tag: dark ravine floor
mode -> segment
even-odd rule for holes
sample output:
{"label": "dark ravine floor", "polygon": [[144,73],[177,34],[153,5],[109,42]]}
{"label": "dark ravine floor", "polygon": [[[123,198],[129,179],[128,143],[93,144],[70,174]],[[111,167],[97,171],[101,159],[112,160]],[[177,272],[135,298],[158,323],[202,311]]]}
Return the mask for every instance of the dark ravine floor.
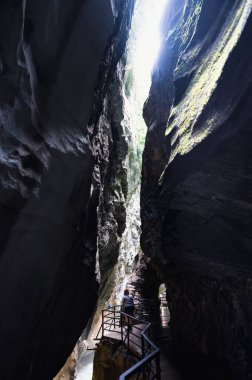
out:
{"label": "dark ravine floor", "polygon": [[168,324],[170,320],[170,315],[168,307],[161,307],[160,315],[161,317],[161,327],[159,331],[158,345],[160,349],[160,358],[162,373],[162,380],[168,379],[171,380],[184,380],[184,379],[176,368],[172,363],[166,353],[170,351],[171,344],[170,329]]}
{"label": "dark ravine floor", "polygon": [[237,380],[241,379],[234,379],[222,368],[199,353],[192,351],[189,347],[185,347],[184,352],[173,347],[171,338],[170,315],[168,307],[162,307],[160,311],[160,320],[153,324],[153,338],[155,342],[160,349],[160,355],[162,374],[162,380]]}

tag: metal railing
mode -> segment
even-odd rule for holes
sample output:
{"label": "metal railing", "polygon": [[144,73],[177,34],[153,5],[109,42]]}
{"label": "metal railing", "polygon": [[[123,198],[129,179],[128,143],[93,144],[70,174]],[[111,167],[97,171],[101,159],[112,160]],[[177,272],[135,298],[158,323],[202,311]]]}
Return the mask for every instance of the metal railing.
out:
{"label": "metal railing", "polygon": [[148,380],[161,380],[160,357],[160,349],[151,341],[151,323],[129,315],[121,311],[121,306],[119,305],[102,310],[102,323],[100,331],[101,333],[101,337],[105,337],[114,338],[122,341],[126,348],[128,353],[136,357],[139,361],[120,376],[118,380],[126,380],[131,379],[133,375],[135,380],[141,379]]}

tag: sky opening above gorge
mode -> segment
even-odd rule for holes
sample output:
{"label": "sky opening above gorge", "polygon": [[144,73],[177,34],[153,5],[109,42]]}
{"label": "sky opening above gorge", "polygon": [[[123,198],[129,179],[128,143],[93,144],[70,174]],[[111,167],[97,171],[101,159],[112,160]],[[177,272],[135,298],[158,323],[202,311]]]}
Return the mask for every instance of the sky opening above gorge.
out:
{"label": "sky opening above gorge", "polygon": [[158,57],[162,41],[161,30],[161,26],[162,20],[165,10],[169,5],[169,0],[136,0],[135,7],[127,48],[127,61],[126,70],[130,79],[130,99],[132,115],[132,121],[137,139],[138,149],[141,156],[145,144],[146,126],[142,115],[144,103],[148,97],[151,84],[151,76],[153,67]]}
{"label": "sky opening above gorge", "polygon": [[153,66],[158,56],[161,44],[161,39],[160,26],[162,17],[166,6],[169,0],[138,0],[139,4],[139,10],[135,9],[138,14],[136,14],[137,31],[136,34],[135,49],[133,55],[133,68],[135,77],[140,86],[145,92],[147,98],[151,82],[151,74]]}

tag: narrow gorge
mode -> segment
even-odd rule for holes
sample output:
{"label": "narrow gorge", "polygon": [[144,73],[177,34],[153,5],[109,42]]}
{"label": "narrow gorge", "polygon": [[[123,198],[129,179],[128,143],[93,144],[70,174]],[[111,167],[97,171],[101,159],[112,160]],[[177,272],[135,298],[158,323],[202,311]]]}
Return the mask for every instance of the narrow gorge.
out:
{"label": "narrow gorge", "polygon": [[[0,256],[0,337],[1,355],[0,378],[4,380],[71,380],[76,377],[87,345],[92,343],[101,323],[101,310],[108,304],[120,304],[125,287],[139,290],[145,298],[158,300],[160,285],[165,289],[170,314],[168,348],[163,346],[161,356],[170,361],[182,379],[252,380],[252,170],[251,129],[252,119],[252,0],[22,0],[5,0],[0,3],[0,207],[1,211]],[[162,379],[178,380],[163,367]]]}

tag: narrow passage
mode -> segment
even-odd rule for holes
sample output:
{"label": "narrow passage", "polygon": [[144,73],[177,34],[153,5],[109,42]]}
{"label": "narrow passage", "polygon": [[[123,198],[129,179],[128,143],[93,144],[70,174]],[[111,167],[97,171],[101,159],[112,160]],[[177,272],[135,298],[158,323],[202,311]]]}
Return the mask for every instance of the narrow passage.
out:
{"label": "narrow passage", "polygon": [[[131,29],[129,35],[126,52],[126,70],[124,87],[125,97],[124,111],[126,119],[130,114],[132,139],[137,148],[132,152],[130,152],[131,148],[129,145],[129,160],[131,164],[128,175],[128,185],[131,193],[131,182],[138,184],[135,195],[140,194],[141,158],[144,146],[146,131],[146,126],[142,115],[144,103],[148,97],[151,84],[151,75],[153,66],[158,54],[161,43],[160,28],[161,17],[169,0],[136,0]],[[94,351],[84,351],[77,363],[77,380],[91,380],[94,355]],[[128,280],[126,274],[122,282],[115,291],[117,300],[120,301],[122,297],[122,292]],[[127,247],[131,247],[131,251],[127,255],[131,254],[132,258],[124,257],[122,263],[128,259],[127,266],[131,267],[135,252],[133,252],[132,247],[134,243],[127,242]],[[140,221],[140,200],[138,195],[138,218]],[[134,171],[134,165],[139,164],[139,170]],[[130,180],[131,170],[135,178]],[[130,214],[129,209],[126,214]],[[133,228],[131,223],[129,228]],[[132,238],[132,233],[128,235]],[[139,242],[140,236],[137,237]],[[132,154],[136,155],[132,158]]]}

